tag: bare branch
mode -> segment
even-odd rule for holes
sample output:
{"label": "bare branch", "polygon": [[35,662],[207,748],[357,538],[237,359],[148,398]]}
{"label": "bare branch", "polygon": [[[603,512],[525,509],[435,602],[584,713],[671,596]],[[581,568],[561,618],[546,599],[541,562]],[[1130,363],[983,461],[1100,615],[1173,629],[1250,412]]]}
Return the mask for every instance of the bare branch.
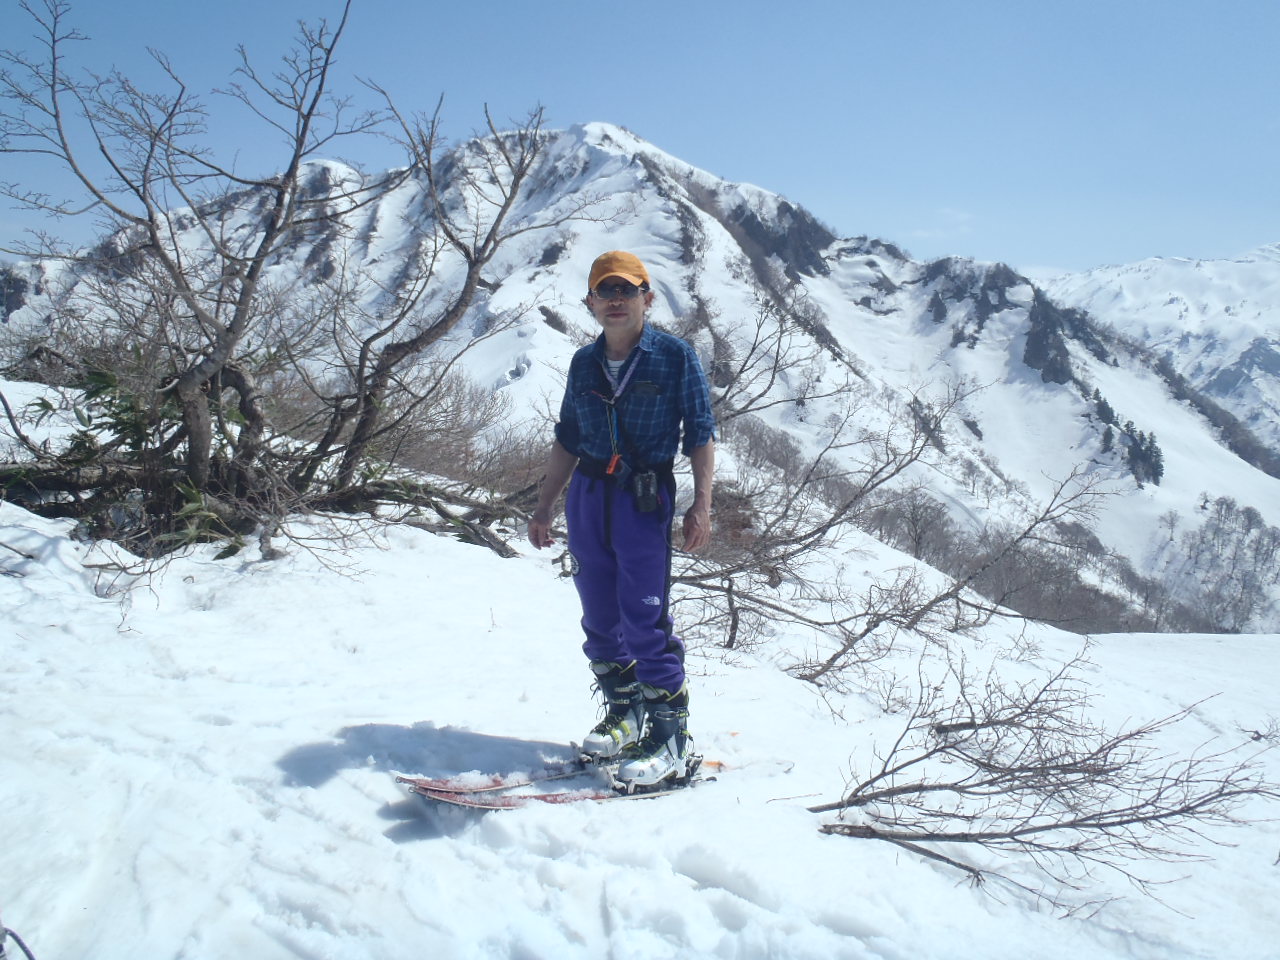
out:
{"label": "bare branch", "polygon": [[[860,823],[825,823],[822,832],[891,842],[926,855],[938,854],[934,844],[965,843],[1027,857],[1053,881],[1074,888],[1096,868],[1113,869],[1149,892],[1150,884],[1137,865],[1146,860],[1187,861],[1205,857],[1186,841],[1223,842],[1208,828],[1243,823],[1237,812],[1247,799],[1280,800],[1280,786],[1265,780],[1257,753],[1204,747],[1183,758],[1165,754],[1155,745],[1165,731],[1186,719],[1197,703],[1164,718],[1112,733],[1087,720],[1088,693],[1078,674],[1085,661],[1079,656],[1036,683],[1008,684],[992,671],[984,679],[970,676],[963,662],[950,653],[946,659],[947,682],[939,685],[922,675],[917,702],[901,733],[872,769],[860,777],[841,799],[809,808],[820,813],[859,811]],[[976,868],[942,855],[934,856],[977,877]]]}

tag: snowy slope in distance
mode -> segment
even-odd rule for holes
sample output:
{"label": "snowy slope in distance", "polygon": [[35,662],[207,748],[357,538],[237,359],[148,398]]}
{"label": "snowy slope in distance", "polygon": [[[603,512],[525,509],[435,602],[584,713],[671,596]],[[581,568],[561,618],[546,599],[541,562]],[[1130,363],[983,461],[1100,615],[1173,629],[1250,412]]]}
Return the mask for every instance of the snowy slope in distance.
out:
{"label": "snowy slope in distance", "polygon": [[1085,310],[1168,359],[1191,383],[1230,410],[1275,449],[1280,447],[1280,243],[1268,245],[1234,259],[1211,260],[1156,258],[1059,277],[1045,284],[1047,291],[1057,300]]}

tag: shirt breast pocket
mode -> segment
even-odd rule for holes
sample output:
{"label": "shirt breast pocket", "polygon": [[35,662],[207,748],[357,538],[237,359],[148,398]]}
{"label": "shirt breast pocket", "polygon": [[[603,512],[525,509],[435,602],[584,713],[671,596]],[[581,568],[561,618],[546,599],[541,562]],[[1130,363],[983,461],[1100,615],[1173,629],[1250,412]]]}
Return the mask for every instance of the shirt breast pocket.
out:
{"label": "shirt breast pocket", "polygon": [[627,421],[633,423],[649,437],[659,434],[671,426],[674,407],[669,396],[656,384],[645,381],[631,384],[625,397],[626,417]]}
{"label": "shirt breast pocket", "polygon": [[609,406],[603,398],[593,391],[585,390],[578,393],[574,405],[583,439],[591,438],[597,442],[603,439],[607,444],[610,430],[609,417]]}

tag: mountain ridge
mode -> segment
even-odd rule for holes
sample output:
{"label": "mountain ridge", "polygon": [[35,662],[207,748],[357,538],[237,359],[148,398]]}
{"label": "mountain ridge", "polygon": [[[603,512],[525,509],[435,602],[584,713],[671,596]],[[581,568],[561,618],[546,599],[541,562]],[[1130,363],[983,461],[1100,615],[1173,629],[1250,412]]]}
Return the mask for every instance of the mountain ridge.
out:
{"label": "mountain ridge", "polygon": [[[761,311],[773,310],[803,349],[804,364],[783,365],[769,396],[768,427],[820,448],[826,423],[839,414],[833,400],[804,401],[802,383],[837,384],[850,375],[868,389],[894,395],[905,411],[927,384],[946,391],[983,384],[963,401],[940,465],[904,478],[930,491],[960,528],[1016,514],[1047,495],[1056,482],[1080,467],[1125,491],[1097,523],[1101,542],[1145,577],[1164,577],[1171,561],[1152,533],[1170,512],[1193,521],[1206,494],[1254,508],[1267,525],[1280,527],[1280,482],[1240,458],[1220,435],[1224,427],[1180,394],[1174,374],[1230,411],[1246,440],[1257,426],[1201,384],[1224,381],[1246,355],[1251,388],[1265,392],[1280,382],[1268,373],[1269,353],[1247,343],[1200,360],[1166,337],[1159,355],[1098,310],[1111,274],[1041,286],[1007,265],[954,256],[919,262],[894,243],[870,237],[839,238],[808,211],[758,186],[726,182],[610,124],[593,123],[545,133],[538,165],[512,213],[517,228],[552,221],[556,227],[522,234],[500,251],[463,321],[435,350],[462,355],[460,364],[481,387],[508,399],[512,423],[537,432],[558,393],[571,349],[595,336],[594,322],[579,302],[590,262],[603,249],[631,249],[649,264],[658,300],[652,321],[690,339],[713,372],[748,349]],[[396,296],[414,258],[432,241],[433,215],[421,183],[410,176],[374,205],[353,209],[340,228],[303,236],[269,268],[280,290],[301,304],[334,277],[356,273],[374,278],[364,310]],[[78,277],[10,273],[28,284],[5,324],[18,337],[40,337],[53,306],[75,293]],[[253,230],[252,203],[230,203],[219,214],[227,231]],[[441,259],[429,297],[444,297],[458,276],[459,263]],[[473,147],[463,143],[450,154],[446,167],[461,179],[475,160]],[[314,178],[365,177],[344,164],[315,164]],[[1262,271],[1251,284],[1260,318],[1273,288]],[[1208,310],[1195,314],[1206,338],[1186,340],[1197,349],[1212,341]],[[464,211],[466,198],[450,187],[442,198],[445,210]],[[1248,267],[1280,263],[1280,245],[1271,246]],[[1208,285],[1219,303],[1232,277],[1223,274]],[[1258,624],[1277,616],[1274,583]],[[189,229],[179,241],[200,250],[200,238]],[[1280,450],[1279,436],[1258,441],[1266,451]],[[726,472],[738,469],[727,447]]]}

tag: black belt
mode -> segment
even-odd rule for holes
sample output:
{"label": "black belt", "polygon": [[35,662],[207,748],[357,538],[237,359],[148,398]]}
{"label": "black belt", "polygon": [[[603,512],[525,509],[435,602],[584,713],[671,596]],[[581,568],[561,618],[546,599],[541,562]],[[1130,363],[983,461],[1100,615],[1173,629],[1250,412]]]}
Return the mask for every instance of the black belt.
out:
{"label": "black belt", "polygon": [[[588,477],[598,479],[603,479],[611,477],[607,472],[608,462],[587,457],[580,457],[576,469]],[[631,467],[629,472],[634,473],[653,472],[661,476],[674,476],[674,461],[667,461],[657,465],[641,468]]]}

